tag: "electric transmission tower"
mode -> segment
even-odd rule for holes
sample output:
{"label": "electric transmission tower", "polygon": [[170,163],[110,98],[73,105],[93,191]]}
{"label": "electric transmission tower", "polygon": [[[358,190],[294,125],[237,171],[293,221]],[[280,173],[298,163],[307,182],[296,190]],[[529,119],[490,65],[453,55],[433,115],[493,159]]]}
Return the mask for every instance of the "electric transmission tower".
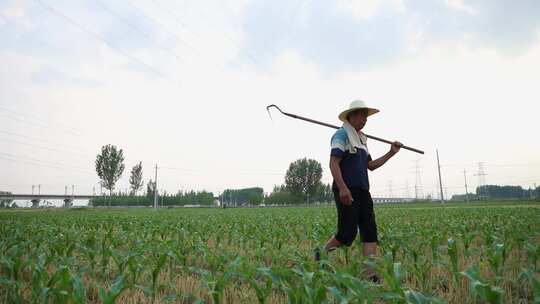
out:
{"label": "electric transmission tower", "polygon": [[406,182],[405,191],[405,198],[410,198],[409,185],[408,179]]}
{"label": "electric transmission tower", "polygon": [[[479,162],[478,165],[478,172],[473,175],[478,177],[478,184],[477,189],[481,187],[486,185],[486,181],[485,176],[487,176],[487,174],[485,170],[485,167],[483,162]],[[487,188],[486,189],[486,197],[489,198],[489,192]]]}
{"label": "electric transmission tower", "polygon": [[418,159],[414,161],[415,165],[415,198],[416,200],[424,198],[423,197],[423,190],[421,176],[421,168],[419,163],[420,161],[420,159]]}
{"label": "electric transmission tower", "polygon": [[465,168],[463,172],[464,174],[465,188],[466,202],[469,202],[468,190],[467,181],[467,176]]}

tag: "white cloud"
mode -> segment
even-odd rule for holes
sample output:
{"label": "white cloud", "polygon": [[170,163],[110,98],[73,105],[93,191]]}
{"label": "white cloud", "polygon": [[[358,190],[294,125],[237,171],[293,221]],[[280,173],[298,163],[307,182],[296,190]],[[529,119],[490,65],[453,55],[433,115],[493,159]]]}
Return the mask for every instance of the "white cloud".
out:
{"label": "white cloud", "polygon": [[0,13],[9,18],[24,18],[26,15],[26,8],[28,4],[28,2],[27,1],[17,0],[8,0],[1,4],[0,7]]}
{"label": "white cloud", "polygon": [[382,9],[386,6],[390,7],[394,10],[398,12],[403,12],[405,9],[405,7],[402,0],[337,0],[337,8],[351,14],[356,18],[362,20],[369,19],[373,17]]}
{"label": "white cloud", "polygon": [[354,16],[361,19],[368,19],[372,17],[377,11],[381,4],[382,0],[340,0],[336,2],[338,3],[338,8],[348,11]]}
{"label": "white cloud", "polygon": [[466,4],[464,0],[446,0],[445,2],[448,7],[457,11],[463,12],[472,15],[476,14],[476,12],[473,7],[470,6]]}

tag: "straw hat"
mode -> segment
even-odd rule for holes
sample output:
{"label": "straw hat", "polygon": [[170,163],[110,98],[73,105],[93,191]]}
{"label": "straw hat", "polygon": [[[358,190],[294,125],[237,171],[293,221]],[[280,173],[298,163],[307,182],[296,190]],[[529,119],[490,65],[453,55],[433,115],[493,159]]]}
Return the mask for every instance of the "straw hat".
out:
{"label": "straw hat", "polygon": [[350,103],[349,108],[341,112],[338,117],[341,121],[346,122],[347,120],[347,116],[350,112],[361,109],[367,109],[368,111],[368,116],[372,115],[379,112],[379,110],[377,109],[368,107],[364,101],[360,100],[354,100],[354,101]]}

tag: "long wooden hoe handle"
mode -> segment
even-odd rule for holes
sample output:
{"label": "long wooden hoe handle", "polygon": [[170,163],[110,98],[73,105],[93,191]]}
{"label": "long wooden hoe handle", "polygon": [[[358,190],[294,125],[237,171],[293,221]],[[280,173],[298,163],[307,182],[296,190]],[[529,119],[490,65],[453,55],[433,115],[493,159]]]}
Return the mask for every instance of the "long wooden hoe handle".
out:
{"label": "long wooden hoe handle", "polygon": [[[330,124],[312,119],[304,117],[294,114],[285,112],[280,109],[277,105],[273,104],[268,106],[267,105],[267,110],[270,116],[270,108],[276,108],[281,114],[297,119],[317,124],[336,129],[339,129],[340,127]],[[389,144],[393,144],[393,142],[382,138],[370,135],[364,133],[368,138],[379,141]],[[409,150],[417,153],[424,154],[424,151],[404,145],[403,144],[401,148]]]}

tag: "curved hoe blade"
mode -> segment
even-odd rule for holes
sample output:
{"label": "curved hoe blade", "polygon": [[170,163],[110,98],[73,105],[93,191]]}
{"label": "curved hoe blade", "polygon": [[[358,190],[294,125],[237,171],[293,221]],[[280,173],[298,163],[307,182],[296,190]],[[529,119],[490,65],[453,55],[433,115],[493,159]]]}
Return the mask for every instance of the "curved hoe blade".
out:
{"label": "curved hoe blade", "polygon": [[269,116],[271,120],[273,120],[272,117],[270,109],[272,108],[276,108],[279,112],[283,114],[283,112],[277,105],[273,104],[270,105],[266,107],[268,108],[266,108]]}

